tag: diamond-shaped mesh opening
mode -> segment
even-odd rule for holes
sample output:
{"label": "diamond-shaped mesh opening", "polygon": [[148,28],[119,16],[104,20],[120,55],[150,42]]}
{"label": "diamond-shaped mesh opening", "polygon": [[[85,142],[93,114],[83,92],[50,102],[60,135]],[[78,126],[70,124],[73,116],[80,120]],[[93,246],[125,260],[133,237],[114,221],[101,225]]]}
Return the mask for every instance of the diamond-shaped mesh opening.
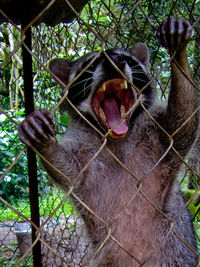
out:
{"label": "diamond-shaped mesh opening", "polygon": [[[138,43],[146,43],[150,52],[148,71],[151,78],[151,84],[155,89],[159,100],[163,106],[167,103],[171,81],[171,64],[173,57],[161,46],[155,32],[164,19],[175,17],[189,21],[193,29],[193,33],[187,47],[188,58],[195,84],[190,85],[193,91],[199,91],[200,46],[199,39],[200,32],[199,15],[200,6],[199,1],[156,1],[106,1],[96,0],[88,3],[72,22],[66,23],[62,21],[53,27],[42,23],[42,12],[33,22],[30,18],[28,27],[23,32],[21,26],[15,24],[11,16],[8,22],[0,24],[0,123],[0,201],[0,266],[37,266],[39,257],[41,266],[181,266],[198,266],[199,262],[200,205],[199,176],[199,139],[194,145],[190,157],[185,159],[175,145],[177,136],[181,138],[183,148],[192,130],[187,127],[195,116],[196,112],[180,124],[175,115],[170,117],[170,123],[175,122],[175,130],[166,133],[161,127],[162,122],[149,111],[144,111],[155,129],[160,129],[163,133],[161,140],[165,149],[156,144],[156,137],[151,136],[151,150],[140,148],[145,145],[146,139],[139,144],[125,144],[123,154],[111,146],[107,133],[93,132],[98,141],[95,148],[88,143],[80,143],[77,157],[80,158],[79,169],[74,169],[71,181],[61,167],[56,173],[65,176],[65,193],[48,181],[48,176],[43,168],[38,153],[37,160],[37,181],[38,195],[32,195],[33,189],[29,182],[34,164],[28,164],[26,154],[27,149],[19,139],[17,128],[25,117],[25,86],[22,48],[26,50],[32,58],[32,68],[33,88],[28,89],[34,94],[34,105],[36,109],[45,109],[53,113],[56,133],[59,142],[63,133],[70,130],[70,115],[62,111],[61,101],[63,96],[62,89],[54,79],[48,68],[51,60],[55,58],[63,58],[73,61],[93,51],[101,51],[102,55],[107,49],[118,48],[127,49]],[[185,199],[185,205],[177,195],[170,198],[171,211],[164,209],[164,204],[170,197],[168,191],[171,185],[164,181],[158,192],[153,177],[166,175],[166,168],[176,170],[181,161],[183,166],[177,177],[178,184]],[[192,238],[196,238],[197,248],[193,246],[189,239],[184,237],[190,230],[188,208],[190,213],[195,232]],[[35,211],[29,207],[38,199],[40,229],[35,224]],[[31,27],[32,49],[28,51],[25,39]],[[94,176],[91,184],[86,186],[86,173]],[[191,99],[186,99],[187,103],[181,117],[189,111]],[[134,164],[130,163],[130,152],[133,148],[138,157],[133,156]],[[163,189],[166,200],[154,197]],[[170,157],[175,152],[177,161],[170,166]],[[186,82],[192,81],[187,72],[183,74]],[[41,245],[40,256],[34,251],[39,243]],[[181,247],[187,252],[174,257]],[[63,1],[63,10],[69,8],[68,1]],[[54,165],[50,158],[43,155],[43,162],[48,161]],[[32,226],[36,233],[32,243]],[[71,157],[69,162],[73,161],[73,152],[68,151]],[[5,11],[2,7],[1,14],[5,19]],[[144,218],[150,219],[148,228]],[[143,132],[139,128],[137,134],[142,136]],[[75,135],[74,144],[74,152],[77,144]],[[149,168],[150,157],[154,164]],[[140,173],[138,166],[144,166]],[[51,14],[46,9],[43,14]],[[55,1],[58,7],[61,1]],[[89,234],[85,222],[90,229]],[[168,166],[162,163],[168,161]],[[78,131],[76,138],[80,138]],[[127,179],[126,186],[123,179]],[[193,260],[196,256],[196,265]],[[111,162],[108,167],[106,162]],[[166,146],[166,136],[168,141]]]}

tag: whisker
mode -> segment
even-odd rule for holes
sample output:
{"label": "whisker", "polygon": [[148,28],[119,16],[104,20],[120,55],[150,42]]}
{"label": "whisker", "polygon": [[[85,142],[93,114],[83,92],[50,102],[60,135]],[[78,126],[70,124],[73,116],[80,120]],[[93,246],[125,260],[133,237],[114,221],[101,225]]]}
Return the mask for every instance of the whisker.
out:
{"label": "whisker", "polygon": [[89,78],[85,78],[87,79],[82,80],[79,82],[73,84],[70,88],[70,89],[85,81],[87,82],[88,81],[94,79],[91,77]]}
{"label": "whisker", "polygon": [[140,78],[134,76],[133,79],[134,80],[145,82],[145,80],[144,79],[140,79]]}
{"label": "whisker", "polygon": [[144,71],[140,69],[136,68],[132,68],[130,69],[134,72],[136,72],[136,71],[140,73],[144,73]]}
{"label": "whisker", "polygon": [[141,68],[140,64],[137,64],[133,66],[130,68],[133,69],[140,67]]}
{"label": "whisker", "polygon": [[[71,72],[80,71],[81,71],[81,68],[79,67],[74,67],[70,69],[73,71]],[[85,70],[85,72],[92,73],[94,73],[90,70],[89,69]]]}
{"label": "whisker", "polygon": [[131,71],[134,73],[143,73],[145,72],[139,69],[135,69],[131,68]]}
{"label": "whisker", "polygon": [[[77,97],[83,93],[84,92],[86,92],[88,89],[89,87],[90,89],[91,85],[90,83],[86,88],[84,85],[84,88],[78,92],[76,92],[78,93],[74,95],[72,99],[76,98]],[[84,93],[84,94],[85,94],[85,93]]]}

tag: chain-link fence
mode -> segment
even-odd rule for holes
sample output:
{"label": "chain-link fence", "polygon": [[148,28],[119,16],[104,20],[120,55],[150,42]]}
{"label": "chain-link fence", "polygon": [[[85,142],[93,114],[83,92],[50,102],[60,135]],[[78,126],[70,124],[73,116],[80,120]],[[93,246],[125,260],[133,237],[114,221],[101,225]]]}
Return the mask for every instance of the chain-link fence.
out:
{"label": "chain-link fence", "polygon": [[[83,122],[97,134],[100,146],[96,147],[95,153],[91,153],[89,144],[85,144],[85,151],[89,154],[78,156],[87,157],[87,161],[71,181],[63,174],[68,181],[68,188],[64,193],[50,183],[38,157],[19,140],[17,126],[34,109],[45,109],[53,113],[56,133],[58,140],[70,127],[69,114],[62,112],[63,98],[68,99],[66,92],[64,97],[61,88],[53,78],[48,67],[51,60],[55,58],[64,58],[73,61],[93,51],[101,51],[102,55],[107,49],[118,48],[127,49],[138,43],[146,43],[150,51],[150,63],[147,69],[151,76],[150,85],[155,88],[158,98],[164,105],[168,98],[171,79],[171,67],[170,62],[174,60],[161,45],[156,35],[156,31],[164,19],[171,17],[177,17],[190,22],[193,32],[187,51],[194,81],[192,90],[198,91],[200,67],[200,15],[200,2],[195,0],[187,1],[149,1],[95,0],[79,7],[77,14],[71,5],[74,1],[51,1],[32,17],[30,7],[27,7],[27,14],[22,13],[20,19],[16,19],[9,2],[0,3],[1,8],[0,57],[1,62],[0,77],[0,151],[0,194],[0,266],[90,266],[97,266],[93,259],[99,259],[99,266],[180,266],[179,262],[185,262],[184,257],[175,264],[162,265],[158,263],[158,256],[173,236],[197,258],[197,266],[199,266],[200,233],[199,142],[197,141],[189,158],[183,159],[181,154],[172,146],[177,134],[195,115],[197,111],[170,133],[165,133],[170,142],[168,148],[159,155],[150,169],[145,155],[136,159],[146,165],[146,175],[139,176],[127,161],[122,160],[123,156],[113,152],[109,142],[108,133],[103,133],[93,121],[88,124],[88,118]],[[158,186],[152,182],[151,177],[162,170],[162,163],[171,153],[176,153],[177,159],[183,163],[182,171],[178,173],[177,180],[186,201],[184,207],[174,200],[171,206],[176,206],[177,213],[169,217],[167,212],[161,205],[163,198],[156,204],[151,196],[145,193],[145,186]],[[90,173],[90,168],[102,152],[113,162],[109,170],[105,170],[102,180],[105,186],[106,175],[112,175],[112,168],[125,173],[123,179],[127,174],[127,195],[123,200],[120,188],[116,183],[116,199],[105,200],[103,194],[96,204],[95,195],[100,188],[98,184],[91,185],[90,192],[85,190],[85,198],[81,199],[75,185],[80,182],[80,188],[86,182],[81,180],[84,174]],[[196,234],[197,248],[192,247],[191,243],[183,238],[175,226],[177,217],[185,215],[186,209],[189,209]],[[155,214],[156,220],[165,220],[168,224],[164,236],[159,236],[160,228],[152,226],[152,233],[142,231],[144,219],[147,213]],[[159,121],[137,100],[143,111],[156,128],[162,130]],[[104,216],[99,215],[93,208],[95,204],[104,207]],[[133,221],[138,232],[129,237],[128,230]],[[119,239],[116,227],[117,222],[121,223],[123,233]],[[105,256],[106,248],[111,259],[104,263],[99,255]],[[90,229],[96,233],[89,235],[83,221],[87,220]],[[97,166],[95,177],[102,172],[103,162]],[[81,70],[86,73],[90,70],[91,60]],[[109,205],[116,209],[115,217],[111,218]],[[176,252],[176,243],[171,242],[171,254]],[[143,208],[139,210],[138,198],[144,204]],[[144,89],[137,89],[138,99]],[[129,144],[123,149],[130,150],[133,145]],[[118,252],[123,259],[116,262]],[[90,205],[83,199],[92,198]],[[186,72],[184,78],[192,83]],[[119,180],[113,170],[113,179]],[[134,192],[129,190],[131,186],[136,188]],[[65,19],[70,11],[70,20]],[[123,222],[124,214],[129,219]],[[95,235],[102,237],[94,241]],[[54,3],[55,14],[51,8]],[[62,2],[61,9],[56,8]],[[57,170],[60,176],[63,170]],[[76,83],[76,76],[71,84]],[[149,158],[153,155],[148,150]],[[151,193],[158,193],[155,188]],[[167,187],[163,194],[167,195]],[[156,149],[153,142],[152,149]],[[174,164],[174,170],[178,169]],[[119,144],[117,139],[115,145]]]}

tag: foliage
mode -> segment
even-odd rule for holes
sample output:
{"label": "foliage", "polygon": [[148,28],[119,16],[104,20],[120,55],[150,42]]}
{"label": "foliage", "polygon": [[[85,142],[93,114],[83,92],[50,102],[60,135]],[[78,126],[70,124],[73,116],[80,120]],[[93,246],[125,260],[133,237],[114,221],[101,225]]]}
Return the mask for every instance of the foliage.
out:
{"label": "foliage", "polygon": [[[15,124],[11,121],[2,113],[0,116],[0,152],[1,150],[0,157],[0,176],[4,173],[22,149],[24,145],[19,141],[17,128]],[[23,160],[18,161],[4,177],[2,181],[0,181],[0,193],[2,197],[6,200],[10,202],[15,201],[22,198],[27,198],[28,194],[27,195],[28,182],[27,167],[26,163],[27,161],[25,156]],[[18,111],[20,110],[12,110],[7,113],[12,117],[18,117],[18,121],[22,120],[22,115],[24,114],[24,110]]]}
{"label": "foliage", "polygon": [[2,99],[4,103],[4,97],[9,96],[10,107],[13,108],[18,105],[20,101],[19,99],[19,95],[24,96],[22,88],[23,86],[23,80],[21,76],[22,68],[21,49],[19,49],[14,53],[12,57],[9,57],[9,55],[16,47],[20,40],[20,34],[19,30],[10,24],[2,24],[0,27],[0,39],[1,43],[0,50],[0,59],[1,57],[0,63],[2,63],[3,67],[0,71],[0,100]]}
{"label": "foliage", "polygon": [[[16,202],[22,199],[28,199],[29,187],[27,161],[25,153],[20,159],[3,178],[0,182],[0,194],[4,199],[10,203]],[[20,140],[19,140],[17,127],[6,115],[2,114],[0,116],[0,171],[0,176],[4,173],[10,165],[15,159],[23,148],[24,146]],[[18,109],[14,110],[6,110],[7,114],[12,118],[16,118],[18,120],[15,122],[20,123],[24,118],[24,109]],[[47,178],[43,172],[38,172],[38,177],[40,181],[39,186],[40,193],[44,191],[47,184]],[[58,115],[59,122],[55,124],[61,127],[56,126],[63,132],[62,126],[65,128],[68,122],[68,117],[66,114]],[[40,162],[37,163],[40,164]]]}
{"label": "foliage", "polygon": [[[4,246],[1,246],[0,249],[0,256],[1,254],[0,261],[0,266],[5,267],[11,267],[15,265],[18,261],[20,257],[19,253],[16,253],[16,248],[17,244],[13,243],[8,247]],[[33,265],[32,256],[28,256],[20,262],[17,266],[20,267],[27,267],[25,266],[32,267]]]}
{"label": "foliage", "polygon": [[200,213],[196,213],[200,210],[200,203],[197,204],[197,199],[200,199],[200,190],[198,193],[197,191],[197,196],[191,200],[189,199],[191,199],[191,197],[195,194],[195,190],[191,190],[187,189],[185,192],[184,196],[186,201],[190,200],[190,201],[189,206],[188,204],[188,208],[193,218],[196,214],[196,220],[200,222]]}
{"label": "foliage", "polygon": [[[63,199],[64,194],[60,194],[59,190],[51,187],[44,195],[40,193],[39,199],[40,207],[40,215],[43,220],[47,219],[57,207]],[[0,249],[0,266],[14,266],[17,262],[19,260],[20,256],[16,248],[19,245],[13,241],[7,246],[2,245]],[[13,227],[16,222],[24,219],[11,209],[5,205],[0,207],[0,214],[1,222],[5,222],[2,225],[4,226]],[[76,215],[77,213],[72,204],[69,198],[64,203],[53,216],[54,221],[58,224],[60,223],[60,219],[66,219],[72,215]],[[24,216],[30,219],[31,217],[30,207],[29,203],[25,200],[21,199],[20,201],[12,205],[15,209],[23,213]],[[30,253],[18,266],[24,267],[27,266],[32,266],[32,257]],[[55,222],[54,225],[51,221],[48,227],[54,227]],[[70,224],[70,227],[76,227],[72,224]]]}
{"label": "foliage", "polygon": [[[50,216],[53,211],[54,211],[63,199],[64,198],[64,194],[63,194],[58,190],[54,188],[54,190],[51,186],[51,190],[45,197],[45,198],[41,196],[39,199],[40,203],[41,203],[40,210],[40,215],[43,216]],[[70,199],[68,198],[61,207],[55,214],[55,215],[52,217],[56,219],[60,217],[60,212],[61,214],[64,209],[65,216],[66,215],[76,214],[76,211]]]}
{"label": "foliage", "polygon": [[[40,216],[43,217],[47,217],[51,215],[51,214],[57,207],[63,199],[64,195],[60,193],[60,191],[54,188],[50,187],[48,191],[44,195],[40,192],[39,200],[40,206]],[[1,221],[18,221],[23,219],[16,213],[5,205],[3,205],[0,209],[0,215]],[[23,213],[24,216],[30,219],[31,217],[30,207],[29,202],[25,199],[20,199],[20,201],[13,203],[13,207]],[[66,215],[76,214],[76,211],[70,199],[67,199],[64,203],[58,210],[53,217],[54,218],[56,219],[60,217],[60,213],[64,210]]]}
{"label": "foliage", "polygon": [[[27,164],[27,159],[25,154],[11,169],[3,178],[0,182],[0,194],[4,199],[10,203],[12,202],[16,202],[20,199],[28,199],[29,186]],[[1,150],[0,157],[0,176],[4,173],[10,165],[15,159],[23,148],[24,146],[19,140],[17,128],[15,124],[11,121],[3,113],[0,116],[0,149]],[[15,110],[7,111],[7,114],[18,119],[18,122],[22,121],[24,117],[24,109],[19,110]]]}

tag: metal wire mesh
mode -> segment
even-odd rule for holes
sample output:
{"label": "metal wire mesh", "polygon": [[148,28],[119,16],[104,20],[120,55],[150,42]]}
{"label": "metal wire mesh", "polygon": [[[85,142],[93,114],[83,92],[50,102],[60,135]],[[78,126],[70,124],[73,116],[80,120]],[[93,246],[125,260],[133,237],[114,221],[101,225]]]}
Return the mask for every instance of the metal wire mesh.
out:
{"label": "metal wire mesh", "polygon": [[[61,90],[48,71],[48,63],[55,57],[63,57],[73,60],[92,51],[99,51],[117,47],[126,49],[136,43],[145,42],[149,46],[151,56],[149,70],[152,77],[154,86],[160,99],[165,102],[168,95],[170,83],[170,59],[165,50],[161,48],[156,37],[156,30],[163,19],[172,16],[189,20],[193,28],[194,33],[191,42],[188,47],[189,58],[194,76],[194,80],[199,84],[200,48],[199,38],[200,32],[199,16],[200,6],[199,1],[158,1],[154,3],[150,1],[116,1],[112,0],[104,1],[99,0],[89,2],[73,22],[69,24],[61,23],[53,27],[42,24],[34,26],[32,21],[23,32],[21,27],[14,24],[11,17],[9,23],[1,24],[0,47],[1,66],[0,75],[0,108],[1,134],[0,148],[1,170],[0,199],[2,203],[0,207],[0,244],[1,266],[33,266],[33,258],[31,250],[39,240],[42,245],[42,266],[87,266],[92,260],[103,248],[110,238],[141,266],[145,265],[161,247],[162,243],[142,262],[137,261],[137,255],[131,255],[121,243],[112,235],[110,226],[84,203],[79,198],[73,187],[75,181],[71,182],[70,190],[64,195],[61,191],[56,189],[48,182],[46,173],[42,170],[40,161],[38,161],[39,196],[34,196],[39,198],[40,219],[41,227],[37,227],[31,222],[29,200],[29,186],[26,155],[25,154],[26,148],[20,141],[18,137],[17,126],[22,120],[25,115],[24,110],[24,92],[22,52],[21,48],[24,44],[27,29],[32,28],[32,51],[28,50],[33,59],[33,86],[35,107],[53,111],[57,134],[60,135],[65,132],[68,117],[60,113],[58,104],[62,96]],[[76,209],[70,200],[71,196],[102,223],[109,228],[105,238],[94,252],[90,254],[91,241],[87,236],[84,224]],[[196,143],[194,156],[188,161],[183,161],[187,175],[179,178],[183,188],[192,174],[195,182],[190,190],[191,194],[187,194],[187,204],[180,212],[196,201],[196,229],[199,234],[200,221],[198,216],[199,180],[199,142]],[[130,172],[112,153],[106,146],[107,135],[105,135],[104,142],[81,172],[85,171],[100,152],[104,149],[114,158],[117,163]],[[162,213],[155,204],[150,201],[142,192],[140,184],[135,195],[131,196],[130,201],[134,201],[135,196],[140,193],[151,207]],[[169,233],[173,232],[181,241],[186,243],[173,228],[173,219],[167,218],[172,222],[171,227],[163,240],[163,244],[168,237]],[[36,239],[33,245],[31,239],[31,223],[36,230]],[[122,212],[127,209],[129,203],[127,203]],[[132,172],[133,179],[138,179]],[[198,251],[193,252],[199,257]],[[114,222],[119,218],[113,218]],[[67,0],[66,6],[70,5]],[[13,216],[11,220],[9,213]],[[192,48],[195,43],[195,49]]]}

